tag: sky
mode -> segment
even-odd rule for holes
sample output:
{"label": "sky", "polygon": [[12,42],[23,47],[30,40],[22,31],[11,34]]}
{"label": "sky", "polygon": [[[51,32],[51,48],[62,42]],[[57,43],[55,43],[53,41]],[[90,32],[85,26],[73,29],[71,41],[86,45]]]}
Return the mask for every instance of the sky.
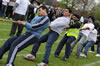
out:
{"label": "sky", "polygon": [[[98,0],[95,0],[96,3],[98,3]],[[60,1],[62,0],[57,0]]]}

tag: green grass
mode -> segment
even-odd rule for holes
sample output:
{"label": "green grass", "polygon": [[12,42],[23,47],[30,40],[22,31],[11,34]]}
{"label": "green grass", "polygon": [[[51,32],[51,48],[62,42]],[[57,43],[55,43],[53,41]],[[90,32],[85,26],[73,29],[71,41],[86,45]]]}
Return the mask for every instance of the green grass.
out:
{"label": "green grass", "polygon": [[[94,62],[95,62],[100,61],[100,58],[96,57],[95,56],[96,52],[95,54],[88,53],[88,57],[86,58],[79,57],[81,58],[79,59],[75,59],[76,46],[74,50],[74,51],[71,55],[69,59],[67,61],[63,61],[59,60],[64,56],[64,49],[66,48],[63,48],[63,49],[59,57],[60,58],[55,58],[54,55],[54,53],[59,43],[59,42],[62,38],[64,34],[64,31],[60,36],[58,40],[56,41],[52,47],[52,52],[51,50],[52,53],[50,55],[49,62],[49,66],[84,66],[86,64],[90,64]],[[37,52],[37,57],[35,61],[31,61],[25,60],[23,56],[17,56],[15,62],[15,66],[35,66],[40,62],[42,61],[44,55],[45,49],[45,42],[44,45],[43,43],[39,49],[38,54]],[[9,38],[9,35],[11,27],[11,23],[1,22],[0,23],[0,39],[5,39]],[[28,47],[23,50],[16,55],[27,54],[32,50],[30,49],[32,49],[32,45]],[[0,66],[5,66],[6,64],[7,57],[5,56],[8,56],[8,51],[7,54],[6,52],[3,58],[3,59],[0,60]],[[6,40],[0,40],[0,47],[3,45]],[[100,63],[99,62],[97,63],[90,66],[100,66]],[[47,31],[48,33],[48,29],[43,33],[44,35]],[[25,28],[23,31],[24,34],[25,30]]]}

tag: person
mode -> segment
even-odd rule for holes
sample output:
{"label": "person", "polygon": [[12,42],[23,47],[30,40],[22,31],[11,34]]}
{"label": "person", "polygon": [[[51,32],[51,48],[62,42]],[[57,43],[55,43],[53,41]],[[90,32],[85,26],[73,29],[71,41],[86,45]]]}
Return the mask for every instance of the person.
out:
{"label": "person", "polygon": [[87,57],[87,55],[88,49],[96,43],[97,35],[97,30],[95,29],[93,29],[90,33],[86,42],[82,44],[83,46],[84,47],[85,47],[84,53],[82,54],[79,55],[85,58]]}
{"label": "person", "polygon": [[97,43],[97,54],[94,56],[99,57],[100,57],[100,22],[96,23],[98,24],[97,32],[98,30],[97,40],[96,45]]}
{"label": "person", "polygon": [[3,0],[0,0],[0,8],[1,10],[2,1]]}
{"label": "person", "polygon": [[6,10],[6,18],[10,18],[12,21],[12,17],[13,15],[12,16],[13,11],[13,7],[15,4],[16,0],[10,0],[9,4]]}
{"label": "person", "polygon": [[18,52],[22,50],[28,46],[38,41],[39,38],[41,33],[47,28],[50,23],[50,21],[47,15],[47,8],[45,6],[41,6],[39,9],[39,16],[36,16],[36,17],[32,19],[31,23],[27,23],[26,21],[26,23],[22,21],[18,21],[18,24],[24,25],[26,28],[27,29],[25,33],[23,34],[25,35],[22,35],[18,37],[19,36],[13,37],[8,39],[0,49],[0,59],[2,59],[2,57],[6,51],[7,52],[9,49],[9,52],[6,66],[14,66],[14,61]]}
{"label": "person", "polygon": [[0,10],[0,17],[5,17],[5,12],[9,2],[9,0],[2,0],[2,4]]}
{"label": "person", "polygon": [[[13,13],[14,15],[12,19],[16,21],[20,20],[23,21],[25,20],[25,16],[29,5],[30,5],[30,1],[28,0],[16,0],[16,3],[13,9]],[[16,36],[20,36],[21,34],[23,29],[23,25],[20,25],[16,23],[13,23],[11,29],[11,31],[9,35],[12,37],[13,37],[16,31],[16,30],[18,26],[18,30]]]}
{"label": "person", "polygon": [[[76,45],[77,42],[78,42],[77,51],[76,51],[76,58],[78,59],[82,48],[82,44],[85,43],[85,41],[87,40],[89,34],[90,34],[91,30],[93,30],[94,29],[94,24],[93,23],[95,20],[93,16],[90,16],[88,17],[88,23],[84,24],[83,27],[80,29],[80,32],[78,38],[71,44],[71,48],[73,50],[74,46]],[[79,41],[79,42],[78,41]]]}
{"label": "person", "polygon": [[78,20],[80,20],[80,16],[78,14],[74,14],[72,18],[73,22],[71,20],[70,25],[70,26],[66,28],[70,29],[67,31],[66,32],[63,38],[60,42],[55,52],[55,57],[58,57],[64,45],[65,43],[66,45],[65,52],[65,56],[61,59],[64,61],[68,59],[70,55],[71,47],[72,46],[70,46],[73,41],[78,37],[79,29],[81,25],[80,21]]}
{"label": "person", "polygon": [[54,43],[58,38],[61,32],[68,26],[69,26],[70,20],[70,16],[71,12],[72,12],[70,8],[66,8],[68,9],[64,9],[63,15],[65,16],[61,17],[60,17],[56,19],[52,22],[51,23],[49,27],[50,29],[50,31],[41,37],[40,38],[38,42],[36,43],[35,44],[32,49],[32,52],[29,54],[25,55],[25,58],[31,60],[35,60],[36,54],[41,44],[41,43],[46,42],[46,49],[44,57],[41,63],[37,64],[39,66],[48,66],[49,60],[48,60],[50,55],[51,49],[51,48]]}

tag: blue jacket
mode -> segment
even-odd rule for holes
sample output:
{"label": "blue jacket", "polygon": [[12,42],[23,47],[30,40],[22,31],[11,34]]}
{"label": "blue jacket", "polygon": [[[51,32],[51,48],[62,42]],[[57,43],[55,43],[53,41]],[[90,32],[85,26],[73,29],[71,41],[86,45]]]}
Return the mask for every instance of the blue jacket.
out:
{"label": "blue jacket", "polygon": [[39,38],[42,32],[49,26],[50,22],[49,18],[47,17],[49,16],[37,16],[33,18],[31,22],[32,23],[25,23],[25,26],[27,30],[26,31],[26,32],[30,32],[36,36],[38,38]]}

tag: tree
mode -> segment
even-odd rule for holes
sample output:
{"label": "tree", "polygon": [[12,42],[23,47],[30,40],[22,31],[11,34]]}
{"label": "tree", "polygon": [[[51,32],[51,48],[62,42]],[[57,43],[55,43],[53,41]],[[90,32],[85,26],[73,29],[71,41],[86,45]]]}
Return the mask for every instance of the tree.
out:
{"label": "tree", "polygon": [[72,6],[72,0],[61,0],[63,1],[59,2],[59,6],[63,8],[70,7]]}
{"label": "tree", "polygon": [[53,6],[57,6],[58,4],[57,0],[45,0],[46,4],[49,5]]}
{"label": "tree", "polygon": [[92,13],[94,16],[96,20],[100,21],[100,3],[99,3],[91,10],[92,12]]}

